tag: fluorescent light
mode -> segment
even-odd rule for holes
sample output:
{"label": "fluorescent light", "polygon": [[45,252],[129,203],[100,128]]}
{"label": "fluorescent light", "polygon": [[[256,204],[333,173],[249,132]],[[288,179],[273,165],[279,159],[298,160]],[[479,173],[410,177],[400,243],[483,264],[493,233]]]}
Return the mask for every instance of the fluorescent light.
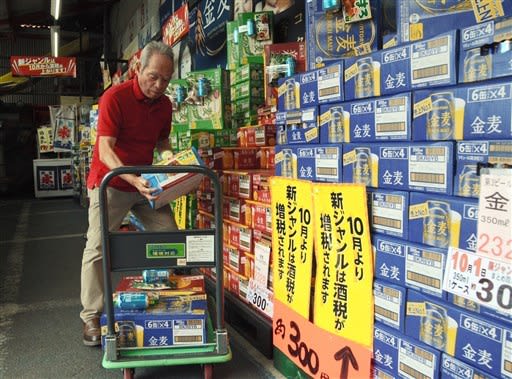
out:
{"label": "fluorescent light", "polygon": [[59,52],[59,42],[60,26],[56,25],[50,27],[51,43],[51,48],[52,56],[57,57]]}
{"label": "fluorescent light", "polygon": [[53,19],[58,20],[60,16],[61,8],[61,0],[51,0],[51,15],[55,18]]}

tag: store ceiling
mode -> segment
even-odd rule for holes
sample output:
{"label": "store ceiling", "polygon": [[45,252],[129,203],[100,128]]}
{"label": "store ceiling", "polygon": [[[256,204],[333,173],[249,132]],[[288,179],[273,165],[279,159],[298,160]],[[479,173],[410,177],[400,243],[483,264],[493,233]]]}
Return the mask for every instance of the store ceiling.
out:
{"label": "store ceiling", "polygon": [[[54,21],[50,14],[51,0],[0,0],[0,38],[11,38],[21,35],[30,34],[34,35],[43,34],[48,34],[46,26],[53,25]],[[94,33],[103,33],[103,16],[104,8],[118,0],[62,0],[62,9],[61,16],[58,22],[63,32],[73,32],[88,31]],[[25,28],[20,25],[40,25],[42,28]]]}

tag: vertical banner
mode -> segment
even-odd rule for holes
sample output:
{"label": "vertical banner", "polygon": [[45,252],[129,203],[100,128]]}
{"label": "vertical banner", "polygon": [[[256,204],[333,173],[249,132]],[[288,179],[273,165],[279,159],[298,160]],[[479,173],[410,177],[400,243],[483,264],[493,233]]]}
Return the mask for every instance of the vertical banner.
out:
{"label": "vertical banner", "polygon": [[372,286],[373,278],[373,267],[367,207],[366,189],[363,185],[347,184],[325,184],[315,183],[313,187],[315,252],[317,261],[314,306],[314,323],[327,331],[368,347],[372,346],[374,310]]}
{"label": "vertical banner", "polygon": [[273,234],[272,242],[274,298],[280,301],[305,318],[309,318],[311,280],[312,274],[313,242],[313,216],[311,212],[313,207],[311,194],[312,186],[311,182],[278,177],[271,177],[272,216]]}

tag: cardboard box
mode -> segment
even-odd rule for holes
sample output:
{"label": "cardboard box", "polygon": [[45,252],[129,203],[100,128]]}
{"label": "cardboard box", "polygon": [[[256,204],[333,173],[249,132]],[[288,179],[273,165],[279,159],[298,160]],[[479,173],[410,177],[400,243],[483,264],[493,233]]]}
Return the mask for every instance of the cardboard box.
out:
{"label": "cardboard box", "polygon": [[445,353],[442,354],[441,373],[441,379],[484,379],[482,378],[491,379],[498,379],[494,376],[492,376],[485,372],[471,365],[465,363],[460,360],[453,357]]}
{"label": "cardboard box", "polygon": [[[118,343],[119,347],[151,347],[183,345],[198,345],[206,343],[207,339],[206,328],[207,309],[206,294],[189,296],[178,296],[161,299],[158,305],[150,307],[145,310],[123,310],[116,308],[114,315],[116,332],[119,336]],[[106,344],[104,339],[107,332],[106,317],[104,313],[100,319],[102,335],[102,345]]]}
{"label": "cardboard box", "polygon": [[372,366],[372,379],[398,379],[398,375],[393,374],[388,371],[376,366]]}
{"label": "cardboard box", "polygon": [[248,200],[246,201],[245,224],[256,230],[270,234],[272,233],[272,217],[271,208],[269,204],[262,203]]}
{"label": "cardboard box", "polygon": [[327,103],[339,102],[344,100],[343,82],[344,74],[344,67],[343,62],[341,60],[326,67],[299,74],[300,109]]}
{"label": "cardboard box", "polygon": [[247,259],[244,252],[237,248],[230,246],[224,246],[225,256],[224,263],[231,269],[236,273],[243,275],[245,275],[246,271],[246,265]]}
{"label": "cardboard box", "polygon": [[341,183],[342,179],[342,145],[322,145],[310,146],[306,145],[288,146],[284,145],[282,146],[276,146],[276,152],[275,159],[276,167],[275,172],[277,176],[282,176],[308,180],[323,182]]}
{"label": "cardboard box", "polygon": [[227,70],[234,71],[239,66],[240,62],[240,51],[238,45],[238,29],[239,25],[237,20],[226,22],[226,33],[227,55]]}
{"label": "cardboard box", "polygon": [[223,219],[224,223],[227,227],[228,237],[228,241],[230,246],[237,248],[245,252],[249,252],[250,253],[253,247],[252,229],[244,225],[233,222],[229,220]]}
{"label": "cardboard box", "polygon": [[372,245],[374,254],[375,270],[375,278],[405,287],[406,283],[405,277],[406,273],[406,258],[408,242],[407,241],[375,233],[372,238]]}
{"label": "cardboard box", "polygon": [[257,112],[259,107],[263,104],[263,98],[246,97],[246,98],[236,100],[232,101],[232,107],[233,115],[238,118],[249,118],[257,116]]}
{"label": "cardboard box", "polygon": [[454,194],[458,196],[478,198],[480,193],[480,178],[478,175],[478,166],[484,166],[488,164],[507,165],[512,165],[512,140],[506,141],[460,141],[457,143],[456,156],[456,165],[454,185]]}
{"label": "cardboard box", "polygon": [[[415,2],[407,1],[398,2],[397,9],[397,19],[399,43],[405,43],[411,41],[426,39],[455,28],[462,28],[486,21],[493,17],[500,17],[512,13],[512,5],[510,2],[499,0],[495,2],[478,2],[472,3],[470,0],[454,1],[442,1],[436,2],[420,0]],[[472,5],[473,4],[477,6],[474,9]],[[500,12],[498,8],[502,8]]]}
{"label": "cardboard box", "polygon": [[461,85],[433,90],[422,90],[414,92],[413,140],[417,141],[436,140],[469,140],[512,139],[512,126],[509,121],[512,117],[512,79],[503,79],[469,85]]}
{"label": "cardboard box", "polygon": [[[272,44],[273,40],[273,12],[257,12],[253,13],[239,13],[238,18],[239,58],[241,66],[249,63],[256,63],[263,64],[263,50],[265,45]],[[249,33],[248,23],[252,24],[254,35],[249,36],[248,31]]]}
{"label": "cardboard box", "polygon": [[[247,199],[251,200],[258,191],[269,188],[268,182],[268,178],[273,175],[273,170],[249,170],[247,171],[224,171],[224,178],[225,184],[224,191],[224,195]],[[263,201],[257,199],[253,199],[257,201]]]}
{"label": "cardboard box", "polygon": [[478,201],[474,199],[461,198],[412,192],[409,199],[409,237],[410,241],[442,248],[447,248],[451,246],[471,251],[476,251],[477,239]]}
{"label": "cardboard box", "polygon": [[411,93],[406,93],[398,95],[376,99],[348,102],[344,103],[320,106],[320,143],[327,143],[350,142],[354,143],[384,141],[410,141],[411,119]]}
{"label": "cardboard box", "polygon": [[426,345],[405,336],[395,330],[375,322],[374,331],[374,363],[377,368],[381,368],[392,374],[402,378],[426,378],[439,379],[439,367],[442,353]]}
{"label": "cardboard box", "polygon": [[230,79],[231,85],[237,85],[244,82],[259,82],[263,81],[264,77],[264,68],[262,64],[258,63],[247,63],[239,66],[235,69],[230,72]]}
{"label": "cardboard box", "polygon": [[406,291],[404,287],[392,285],[384,281],[374,280],[373,289],[375,308],[375,320],[392,328],[404,333],[405,329],[405,313]]}
{"label": "cardboard box", "polygon": [[187,104],[185,103],[177,104],[177,91],[178,87],[182,87],[185,94],[188,92],[188,82],[183,79],[175,79],[170,81],[167,88],[165,92],[166,96],[171,100],[173,109],[172,116],[172,125],[173,129],[180,126],[184,126],[188,127],[189,122]]}
{"label": "cardboard box", "polygon": [[411,290],[407,295],[406,334],[421,341],[492,375],[503,378],[512,378],[512,370],[510,358],[512,354],[512,330],[508,327],[468,311],[464,311],[440,301]]}
{"label": "cardboard box", "polygon": [[228,219],[237,223],[242,224],[249,226],[251,224],[246,224],[246,212],[248,211],[246,203],[244,199],[242,199],[231,197],[224,197],[223,202],[227,208],[227,217]]}
{"label": "cardboard box", "polygon": [[238,101],[245,98],[259,99],[261,104],[264,102],[264,95],[263,80],[254,80],[250,79],[243,82],[240,82],[231,87],[232,89],[232,93],[231,100]]}
{"label": "cardboard box", "polygon": [[[278,89],[277,108],[279,112],[291,111],[300,109],[301,98],[300,97],[300,74],[296,74],[285,78],[278,79]],[[276,122],[278,121],[276,114]]]}
{"label": "cardboard box", "polygon": [[169,276],[169,285],[147,285],[144,281],[142,275],[130,276],[126,276],[122,278],[116,287],[116,292],[126,291],[131,292],[153,292],[165,297],[166,296],[171,296],[188,295],[205,293],[205,288],[204,277],[201,275],[173,275],[172,272]]}
{"label": "cardboard box", "polygon": [[[459,46],[459,82],[471,82],[512,75],[512,68],[510,61],[512,58],[512,50],[510,50],[510,33],[512,33],[512,17],[507,19],[493,20],[472,26],[464,25],[469,27],[461,29],[461,40]],[[503,0],[502,4],[505,10],[504,14],[510,16],[512,13],[512,3]]]}
{"label": "cardboard box", "polygon": [[286,112],[286,140],[288,144],[301,144],[308,143],[315,144],[319,143],[318,120],[318,107],[314,107],[300,110]]}
{"label": "cardboard box", "polygon": [[294,73],[300,73],[306,70],[305,42],[287,42],[268,45],[264,46],[264,79],[265,101],[266,104],[272,106],[277,106],[278,92],[278,83],[279,79],[286,77],[289,69],[286,63],[287,58],[291,56],[294,60],[295,68]]}
{"label": "cardboard box", "polygon": [[[151,187],[156,189],[154,195],[159,197],[149,202],[152,208],[158,209],[181,196],[187,194],[197,188],[202,180],[202,174],[186,173],[180,173],[178,174],[143,174],[142,176],[149,181]],[[157,165],[189,165],[204,166],[204,163],[199,156],[196,150],[194,148],[180,152],[168,159],[158,162]]]}
{"label": "cardboard box", "polygon": [[238,140],[238,146],[243,147],[263,147],[272,146],[276,144],[276,129],[275,125],[257,125],[255,126],[250,126],[244,127],[239,129],[237,134]]}
{"label": "cardboard box", "polygon": [[[230,87],[229,80],[229,76],[225,70],[218,68],[200,71],[194,71],[187,74],[187,80],[189,83],[189,93],[187,98],[188,106],[188,114],[190,125],[190,129],[205,130],[223,129],[231,125]],[[198,98],[198,81],[204,77],[208,82],[210,89],[208,95],[203,98]]]}
{"label": "cardboard box", "polygon": [[371,190],[367,191],[370,219],[371,231],[404,239],[408,239],[409,234],[408,232],[409,192],[382,190]]}
{"label": "cardboard box", "polygon": [[424,143],[397,143],[365,144],[344,144],[343,173],[344,181],[350,183],[360,183],[371,187],[398,190],[411,190],[442,193],[451,195],[453,191],[453,142]]}
{"label": "cardboard box", "polygon": [[448,292],[447,302],[456,306],[475,313],[479,315],[483,318],[490,317],[496,321],[508,325],[512,325],[512,313],[503,311],[503,312],[482,305],[476,302]]}
{"label": "cardboard box", "polygon": [[345,101],[370,97],[395,94],[426,87],[433,87],[457,84],[457,56],[456,52],[457,40],[457,31],[451,31],[427,40],[371,53],[363,57],[346,58],[345,63]]}
{"label": "cardboard box", "polygon": [[308,65],[307,69],[311,70],[317,68],[323,67],[344,57],[364,54],[378,49],[380,41],[380,25],[379,9],[380,1],[375,1],[371,2],[371,6],[372,18],[368,20],[357,22],[350,24],[346,24],[342,12],[325,12],[322,7],[321,1],[314,0],[306,3],[306,40]]}

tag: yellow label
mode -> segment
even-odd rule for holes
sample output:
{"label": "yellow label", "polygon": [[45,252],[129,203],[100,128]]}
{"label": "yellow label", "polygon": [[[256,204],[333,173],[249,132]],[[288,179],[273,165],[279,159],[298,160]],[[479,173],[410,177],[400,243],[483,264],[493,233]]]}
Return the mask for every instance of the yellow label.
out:
{"label": "yellow label", "polygon": [[278,88],[278,96],[280,97],[284,95],[287,89],[286,90],[286,86],[285,83],[282,83]]}
{"label": "yellow label", "polygon": [[350,80],[358,74],[358,66],[356,62],[355,64],[354,64],[346,69],[345,70],[344,74],[345,76],[345,81],[349,81]]}
{"label": "yellow label", "polygon": [[330,123],[331,119],[331,113],[329,110],[320,115],[319,120],[320,125],[322,125]]}
{"label": "yellow label", "polygon": [[410,41],[422,40],[424,38],[423,35],[423,24],[421,23],[417,23],[415,24],[410,24],[410,28],[409,26],[410,32]]}
{"label": "yellow label", "polygon": [[[319,221],[314,223],[315,255],[318,256],[315,280],[314,313],[314,324],[334,334],[368,347],[372,346],[374,310],[372,286],[373,278],[373,266],[368,215],[366,205],[366,190],[364,185],[313,183],[313,219]],[[368,299],[361,303],[360,299]],[[338,290],[342,285],[343,291]]]}
{"label": "yellow label", "polygon": [[190,128],[192,129],[196,129],[197,127],[196,121],[191,121],[190,124]]}
{"label": "yellow label", "polygon": [[270,178],[272,225],[272,258],[274,298],[285,304],[305,318],[309,318],[310,308],[310,294],[312,279],[313,241],[313,216],[310,212],[313,208],[312,199],[312,184],[308,181],[278,177]]}
{"label": "yellow label", "polygon": [[397,38],[395,37],[389,40],[384,44],[383,45],[383,49],[385,49],[397,46]]}
{"label": "yellow label", "polygon": [[414,104],[413,115],[414,118],[416,118],[431,111],[432,111],[433,106],[432,105],[432,100],[430,96]]}
{"label": "yellow label", "polygon": [[280,152],[276,153],[274,159],[276,164],[281,162],[283,160],[284,156],[284,155],[282,151],[278,151]]}
{"label": "yellow label", "polygon": [[408,302],[407,305],[406,315],[419,316],[426,316],[426,304],[423,302]]}
{"label": "yellow label", "polygon": [[356,56],[360,56],[365,55],[371,53],[372,50],[370,45],[369,43],[365,43],[358,46],[354,49],[355,55]]}
{"label": "yellow label", "polygon": [[308,142],[318,137],[318,128],[316,127],[314,127],[312,128],[306,132],[305,133],[305,138],[307,142]]}
{"label": "yellow label", "polygon": [[471,0],[473,10],[477,23],[488,21],[500,17],[504,16],[504,12],[502,4],[502,1],[494,0]]}
{"label": "yellow label", "polygon": [[213,118],[212,121],[213,125],[213,129],[222,129],[222,127],[221,123],[220,118]]}
{"label": "yellow label", "polygon": [[185,195],[176,199],[174,209],[173,211],[178,229],[182,230],[186,229],[186,215],[187,211],[186,207],[187,201],[187,196]]}
{"label": "yellow label", "polygon": [[424,203],[417,204],[415,205],[411,205],[409,208],[409,219],[417,219],[424,218],[428,216],[429,212],[428,204],[426,202]]}
{"label": "yellow label", "polygon": [[350,151],[350,152],[343,154],[343,165],[345,166],[353,163],[356,162],[356,151],[354,150]]}

